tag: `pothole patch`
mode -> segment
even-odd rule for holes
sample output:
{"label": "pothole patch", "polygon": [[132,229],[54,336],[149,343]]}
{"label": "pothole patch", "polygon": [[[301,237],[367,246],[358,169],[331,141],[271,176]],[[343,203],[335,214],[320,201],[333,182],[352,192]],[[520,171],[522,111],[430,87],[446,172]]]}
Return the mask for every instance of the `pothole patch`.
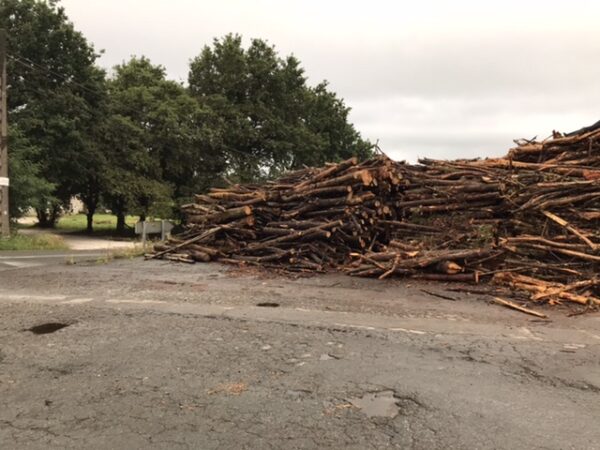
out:
{"label": "pothole patch", "polygon": [[47,334],[53,333],[59,330],[69,326],[70,324],[66,323],[54,322],[42,323],[44,324],[37,325],[25,330],[25,331],[29,331],[36,335]]}
{"label": "pothole patch", "polygon": [[413,415],[417,414],[419,409],[428,408],[412,394],[408,395],[402,395],[392,389],[367,393],[361,397],[348,399],[351,405],[357,408],[368,417],[384,417],[393,418],[399,415]]}
{"label": "pothole patch", "polygon": [[273,302],[259,302],[261,303],[257,303],[256,306],[261,307],[268,307],[272,308],[279,307],[280,305],[279,303]]}
{"label": "pothole patch", "polygon": [[388,390],[364,394],[362,397],[352,398],[348,399],[350,403],[361,410],[367,417],[384,417],[395,418],[399,413],[399,408],[397,404],[397,399],[395,396],[395,392],[391,390]]}

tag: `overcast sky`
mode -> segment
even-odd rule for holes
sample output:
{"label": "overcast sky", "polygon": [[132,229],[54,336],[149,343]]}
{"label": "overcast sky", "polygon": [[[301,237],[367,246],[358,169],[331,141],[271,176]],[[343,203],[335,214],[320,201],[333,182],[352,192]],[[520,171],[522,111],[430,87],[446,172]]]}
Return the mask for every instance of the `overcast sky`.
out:
{"label": "overcast sky", "polygon": [[97,48],[105,51],[99,63],[108,68],[134,55],[144,55],[166,67],[170,78],[186,82],[189,60],[214,38],[230,32],[242,34],[247,41],[253,37],[266,39],[284,55],[293,53],[301,60],[311,85],[325,79],[352,109],[351,119],[363,136],[373,141],[378,139],[382,149],[395,158],[413,160],[420,156],[448,158],[502,155],[512,144],[512,138],[540,136],[545,138],[552,130],[569,131],[600,120],[600,2],[596,0],[546,1],[527,0],[477,1],[287,0],[62,0],[62,4],[71,20]]}

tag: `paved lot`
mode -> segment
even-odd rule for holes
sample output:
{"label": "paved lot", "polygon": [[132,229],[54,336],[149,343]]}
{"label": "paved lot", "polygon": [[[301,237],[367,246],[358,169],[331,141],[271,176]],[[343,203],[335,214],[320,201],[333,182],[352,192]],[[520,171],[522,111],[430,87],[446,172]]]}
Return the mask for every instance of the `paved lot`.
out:
{"label": "paved lot", "polygon": [[[335,274],[294,280],[239,272],[215,264],[192,266],[124,259],[106,264],[82,261],[70,266],[56,259],[44,258],[34,267],[11,267],[0,273],[0,448],[287,448],[542,449],[600,449],[597,419],[600,415],[600,317],[596,314],[570,318],[561,310],[549,310],[551,321],[541,321],[488,303],[485,297],[470,295],[451,301],[432,297],[422,290],[442,292],[443,286],[392,281],[360,280]],[[69,325],[52,333],[36,334],[27,329],[47,322]]]}
{"label": "paved lot", "polygon": [[109,259],[111,254],[109,250],[95,249],[80,251],[75,250],[45,251],[8,251],[0,252],[0,272],[18,269],[30,269],[36,267],[58,266],[80,262],[98,261],[104,259]]}

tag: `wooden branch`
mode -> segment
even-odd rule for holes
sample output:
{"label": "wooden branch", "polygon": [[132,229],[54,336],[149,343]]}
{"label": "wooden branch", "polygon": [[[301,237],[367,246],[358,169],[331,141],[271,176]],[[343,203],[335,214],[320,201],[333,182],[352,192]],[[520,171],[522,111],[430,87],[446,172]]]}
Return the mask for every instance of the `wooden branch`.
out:
{"label": "wooden branch", "polygon": [[494,302],[509,308],[514,309],[527,314],[542,318],[547,318],[547,315],[519,305],[513,302],[498,297],[494,297]]}
{"label": "wooden branch", "polygon": [[542,213],[547,217],[556,223],[569,231],[578,237],[594,251],[598,250],[600,247],[594,243],[586,236],[581,232],[574,227],[570,225],[567,221],[552,213],[548,211],[542,211]]}
{"label": "wooden branch", "polygon": [[174,246],[167,249],[150,255],[145,258],[147,259],[154,259],[162,256],[193,243],[201,241],[215,234],[224,227],[216,227],[206,231],[199,235],[182,242]]}

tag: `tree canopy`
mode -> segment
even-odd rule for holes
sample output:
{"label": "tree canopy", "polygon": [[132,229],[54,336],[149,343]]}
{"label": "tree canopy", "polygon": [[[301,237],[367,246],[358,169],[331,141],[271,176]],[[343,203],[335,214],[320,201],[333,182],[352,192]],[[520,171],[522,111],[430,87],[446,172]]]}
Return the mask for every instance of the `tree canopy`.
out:
{"label": "tree canopy", "polygon": [[200,103],[213,111],[219,119],[218,128],[222,141],[221,150],[230,164],[230,169],[244,179],[260,177],[299,167],[306,164],[315,165],[356,155],[364,157],[370,153],[370,144],[362,139],[360,135],[348,121],[349,108],[332,92],[328,91],[328,84],[324,82],[313,88],[309,87],[299,61],[295,56],[280,57],[273,46],[261,39],[253,39],[247,49],[243,48],[241,35],[230,35],[214,40],[212,47],[205,46],[199,56],[192,60],[188,79],[190,92]]}
{"label": "tree canopy", "polygon": [[[7,63],[8,81],[10,87],[8,99],[9,127],[18,129],[35,152],[17,153],[26,147],[18,145],[10,151],[17,164],[36,165],[38,178],[44,181],[38,185],[47,189],[27,204],[14,205],[13,210],[22,210],[27,206],[37,206],[39,219],[43,225],[52,225],[62,204],[66,204],[84,183],[90,169],[96,170],[90,149],[92,145],[94,124],[98,121],[103,97],[104,74],[95,64],[97,54],[82,34],[76,31],[56,1],[41,2],[33,0],[3,0],[0,9],[0,27],[7,29],[9,58]],[[24,202],[26,198],[18,194],[12,198],[17,202]]]}
{"label": "tree canopy", "polygon": [[108,74],[97,66],[98,54],[82,34],[76,30],[57,1],[3,0],[0,6],[0,26],[8,31],[10,166],[12,182],[11,211],[16,216],[34,206],[42,225],[53,226],[58,215],[75,195],[84,202],[88,215],[88,230],[92,230],[92,216],[100,205],[109,208],[119,217],[119,228],[123,230],[125,214],[173,216],[180,205],[196,194],[231,180],[258,180],[306,165],[317,165],[354,156],[365,157],[371,153],[370,144],[364,140],[348,120],[349,109],[325,82],[310,87],[299,60],[294,56],[280,57],[274,46],[255,38],[245,48],[240,35],[228,35],[205,46],[191,62],[187,86],[168,79],[164,68],[143,57],[134,57],[113,68]]}
{"label": "tree canopy", "polygon": [[178,83],[166,79],[164,67],[153,65],[147,58],[135,58],[114,68],[115,76],[108,81],[110,101],[102,141],[102,151],[108,159],[106,198],[119,217],[119,227],[123,225],[125,211],[144,216],[154,213],[171,215],[170,207],[197,192],[206,189],[213,174],[223,171],[223,163],[218,154],[212,153],[212,138],[209,123],[210,112],[205,111],[188,94],[186,89]]}

